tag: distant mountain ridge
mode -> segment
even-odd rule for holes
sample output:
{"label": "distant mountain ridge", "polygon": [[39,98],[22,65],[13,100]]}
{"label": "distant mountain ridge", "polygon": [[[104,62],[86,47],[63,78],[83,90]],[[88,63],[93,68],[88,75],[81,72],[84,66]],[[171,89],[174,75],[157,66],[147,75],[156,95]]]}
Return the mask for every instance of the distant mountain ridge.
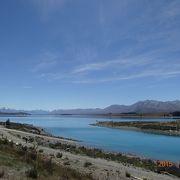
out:
{"label": "distant mountain ridge", "polygon": [[62,113],[71,114],[98,114],[117,113],[126,113],[130,112],[143,113],[162,113],[160,112],[168,113],[176,111],[180,111],[180,101],[176,100],[177,101],[165,101],[167,102],[151,100],[146,100],[144,101],[140,101],[135,103],[131,105],[112,105],[107,107],[103,109],[98,108],[94,109],[81,109],[63,110],[56,110],[51,112],[51,113],[56,114],[64,114]]}
{"label": "distant mountain ridge", "polygon": [[139,101],[131,105],[111,105],[103,109],[98,108],[84,109],[64,109],[66,110],[60,109],[51,111],[37,110],[28,111],[24,110],[19,110],[3,108],[0,109],[0,112],[23,112],[33,114],[98,114],[117,113],[126,113],[130,112],[143,113],[160,113],[165,112],[163,113],[168,113],[176,111],[180,111],[180,102],[179,100],[173,101],[162,101],[150,100],[147,100],[143,101]]}

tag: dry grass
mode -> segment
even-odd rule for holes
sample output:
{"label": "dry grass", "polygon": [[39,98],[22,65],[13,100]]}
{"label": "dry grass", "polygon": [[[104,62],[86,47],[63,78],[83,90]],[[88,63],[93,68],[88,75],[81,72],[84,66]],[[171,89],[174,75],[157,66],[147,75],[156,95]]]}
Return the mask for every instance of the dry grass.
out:
{"label": "dry grass", "polygon": [[[20,146],[16,146],[12,143],[10,143],[6,140],[0,140],[0,165],[6,168],[7,172],[11,172],[12,176],[20,177],[21,175],[22,179],[27,179],[27,177],[33,178],[44,179],[44,180],[49,179],[59,179],[61,176],[61,179],[84,180],[90,180],[94,179],[91,176],[83,174],[63,165],[58,165],[54,163],[53,164],[52,158],[46,156],[42,153],[40,153],[34,149]],[[5,170],[0,170],[0,177],[3,177],[7,174],[3,171]]]}

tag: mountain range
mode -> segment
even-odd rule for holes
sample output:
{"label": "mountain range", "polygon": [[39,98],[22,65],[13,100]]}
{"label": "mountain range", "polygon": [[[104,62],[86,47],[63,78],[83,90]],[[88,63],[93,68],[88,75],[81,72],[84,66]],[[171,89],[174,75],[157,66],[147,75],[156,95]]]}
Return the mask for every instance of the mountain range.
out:
{"label": "mountain range", "polygon": [[131,105],[112,105],[105,108],[100,109],[102,108],[83,109],[60,109],[51,111],[39,110],[25,111],[27,110],[18,110],[14,109],[0,108],[0,112],[3,113],[8,113],[23,112],[33,114],[98,114],[117,113],[127,113],[131,112],[142,113],[168,113],[176,111],[180,111],[180,102],[179,100],[173,101],[162,101],[150,100],[146,100],[144,101],[139,101]]}

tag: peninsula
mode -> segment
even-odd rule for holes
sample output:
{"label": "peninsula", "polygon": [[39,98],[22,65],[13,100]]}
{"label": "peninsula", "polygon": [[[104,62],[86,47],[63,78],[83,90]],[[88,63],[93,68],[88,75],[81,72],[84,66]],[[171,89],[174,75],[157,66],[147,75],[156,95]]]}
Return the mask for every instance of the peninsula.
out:
{"label": "peninsula", "polygon": [[180,120],[176,120],[176,121],[161,122],[153,121],[146,121],[148,122],[142,121],[138,121],[124,122],[106,121],[99,121],[95,124],[91,124],[95,126],[96,126],[112,128],[128,129],[133,130],[146,132],[153,133],[163,134],[167,135],[171,135],[180,136]]}

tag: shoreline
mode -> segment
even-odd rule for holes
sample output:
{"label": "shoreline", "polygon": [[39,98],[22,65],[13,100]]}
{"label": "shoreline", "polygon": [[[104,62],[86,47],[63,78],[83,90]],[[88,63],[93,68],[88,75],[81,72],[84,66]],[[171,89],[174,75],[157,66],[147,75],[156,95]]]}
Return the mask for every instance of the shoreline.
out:
{"label": "shoreline", "polygon": [[[85,144],[87,143],[83,143],[82,141],[70,138],[58,136],[52,135],[52,134],[48,132],[44,129],[40,127],[35,126],[31,124],[24,124],[11,122],[11,124],[21,125],[27,127],[31,129],[32,128],[38,129],[40,131],[40,135],[38,132],[38,134],[34,132],[28,132],[23,129],[19,131],[16,129],[11,128],[7,128],[5,129],[6,131],[20,133],[25,135],[29,135],[35,137],[42,137],[46,139],[53,139],[58,141],[58,140],[63,142],[64,143],[68,143],[74,145],[76,145],[78,147],[82,147],[82,146],[88,149],[92,149],[91,150],[95,149],[99,149],[104,153],[108,153],[117,154],[121,153],[124,156],[131,158],[138,158],[142,160],[151,160],[155,162],[158,160],[151,158],[144,157],[146,156],[138,155],[134,154],[125,152],[121,152],[109,150],[101,149],[97,147],[98,148]],[[2,124],[6,123],[4,122],[0,122],[0,130],[4,129],[3,127],[2,129]]]}
{"label": "shoreline", "polygon": [[[89,124],[93,126],[94,126],[110,128],[115,129],[121,129],[135,131],[146,133],[158,134],[160,135],[175,136],[179,137],[180,135],[180,130],[171,130],[175,128],[175,127],[168,127],[168,125],[169,124],[173,123],[171,122],[143,122],[139,121],[127,122],[122,122],[104,121],[98,121],[98,122],[94,124]],[[163,127],[164,124],[166,129],[167,130],[162,130],[163,128],[161,130],[161,126]],[[148,126],[154,126],[154,130],[152,127],[149,128]],[[167,127],[169,128],[168,130]]]}
{"label": "shoreline", "polygon": [[[157,160],[150,158],[149,158],[142,156],[130,153],[123,152],[119,152],[108,150],[106,150],[98,148],[88,145],[87,145],[83,143],[81,144],[82,141],[81,141],[74,139],[64,137],[56,136],[53,135],[41,128],[36,126],[36,127],[32,125],[26,124],[21,124],[24,125],[28,125],[30,127],[37,128],[42,130],[43,134],[39,134],[27,132],[21,130],[17,130],[15,129],[2,127],[1,122],[0,124],[0,131],[3,130],[7,131],[8,132],[15,133],[19,133],[23,135],[35,137],[42,137],[46,139],[50,139],[54,140],[61,141],[61,143],[67,143],[72,145],[76,145],[78,147],[84,147],[91,150],[96,149],[100,150],[104,153],[109,154],[109,153],[114,154],[119,154],[119,153],[123,155],[124,156],[131,158],[139,158],[141,160],[153,160],[151,161],[156,162]],[[14,123],[16,124],[20,124],[21,123]],[[0,134],[1,136],[1,132]]]}
{"label": "shoreline", "polygon": [[[6,138],[14,142],[19,145],[30,147],[33,146],[37,146],[39,150],[43,149],[43,152],[49,156],[55,157],[51,155],[60,152],[68,158],[68,162],[70,163],[72,168],[77,169],[77,162],[81,162],[79,170],[85,172],[91,172],[95,178],[100,179],[107,178],[107,174],[112,173],[111,171],[113,171],[112,177],[116,178],[123,175],[122,180],[126,171],[130,172],[133,176],[141,178],[144,177],[155,177],[150,179],[156,179],[158,180],[167,178],[167,180],[171,177],[169,176],[165,176],[161,174],[157,174],[159,171],[156,166],[157,166],[156,162],[152,160],[145,158],[136,156],[129,154],[129,155],[122,153],[118,153],[106,152],[100,149],[85,147],[87,146],[83,146],[76,141],[72,141],[65,139],[61,139],[56,137],[48,136],[37,134],[21,131],[13,129],[8,129],[4,127],[0,127],[0,132],[4,134],[3,137],[1,134],[0,138]],[[88,168],[83,165],[86,161],[90,161],[93,165]],[[25,141],[24,137],[28,138],[28,142]],[[33,142],[29,141],[33,138],[34,140]],[[102,169],[107,169],[104,175],[104,170]],[[171,179],[176,179],[173,175]],[[120,168],[122,172],[119,175]],[[98,177],[102,173],[102,177]],[[117,172],[114,172],[115,168]],[[91,168],[96,166],[96,168]],[[56,161],[56,158],[53,160]]]}
{"label": "shoreline", "polygon": [[[76,139],[69,138],[58,136],[53,135],[45,130],[44,128],[38,127],[31,124],[27,124],[17,123],[11,122],[11,126],[12,127],[8,127],[8,125],[6,128],[13,131],[14,130],[18,130],[19,128],[21,132],[28,133],[28,132],[36,135],[43,135],[45,138],[45,136],[59,139],[66,140],[74,142],[81,142],[78,140],[74,140]],[[0,124],[0,128],[2,128],[2,126],[6,126],[6,122],[2,122],[1,120]],[[13,124],[14,126],[13,128],[12,126]]]}
{"label": "shoreline", "polygon": [[135,131],[140,132],[153,134],[162,135],[171,136],[175,136],[179,137],[180,136],[180,132],[173,132],[173,131],[171,132],[167,131],[153,130],[154,129],[144,130],[139,128],[126,126],[120,127],[104,126],[92,124],[89,125],[95,126],[108,128],[117,129],[122,129],[131,131]]}

